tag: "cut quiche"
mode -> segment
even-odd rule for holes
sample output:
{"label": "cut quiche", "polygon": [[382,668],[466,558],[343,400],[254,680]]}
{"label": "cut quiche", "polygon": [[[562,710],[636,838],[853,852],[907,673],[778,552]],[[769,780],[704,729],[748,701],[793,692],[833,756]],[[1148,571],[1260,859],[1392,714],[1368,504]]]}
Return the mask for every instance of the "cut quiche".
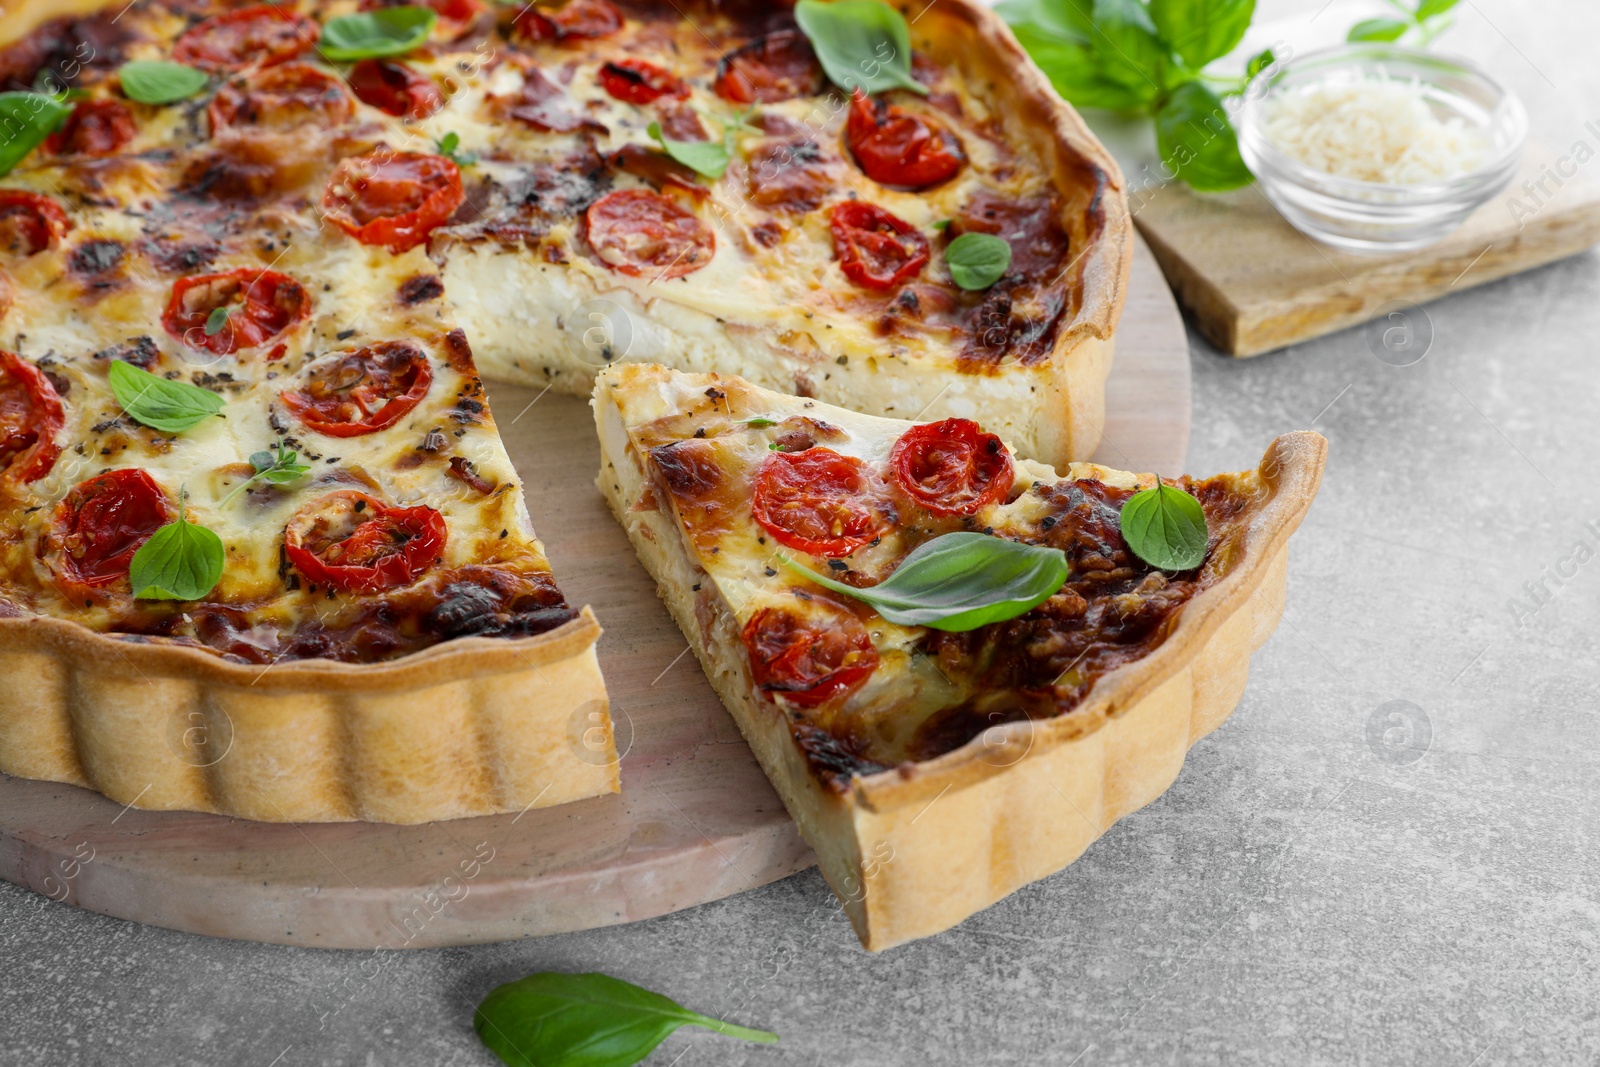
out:
{"label": "cut quiche", "polygon": [[1130,258],[1131,229],[1116,167],[986,8],[956,0],[890,19],[885,50],[842,75],[785,5],[576,0],[534,4],[144,0],[134,5],[0,0],[0,465],[0,658],[20,682],[0,710],[0,771],[90,785],[121,802],[269,819],[414,821],[519,809],[617,789],[591,615],[567,605],[545,561],[477,375],[588,393],[596,369],[626,358],[745,373],[773,386],[887,412],[978,416],[1032,454],[1059,460],[1093,451]]}
{"label": "cut quiche", "polygon": [[877,950],[937,932],[1073,860],[1117,818],[1150,802],[1175,779],[1188,746],[1221,723],[1242,693],[1250,654],[1274,629],[1283,605],[1287,541],[1315,496],[1327,446],[1314,432],[1291,433],[1273,442],[1257,470],[1164,483],[1200,523],[1185,569],[1159,569],[1130,547],[1151,525],[1141,497],[1157,480],[1092,464],[1073,464],[1062,472],[1017,457],[1001,439],[969,419],[917,424],[863,415],[766,390],[732,376],[686,374],[652,366],[623,366],[600,375],[594,401],[603,461],[598,483],[712,682],[809,842],[866,947]]}

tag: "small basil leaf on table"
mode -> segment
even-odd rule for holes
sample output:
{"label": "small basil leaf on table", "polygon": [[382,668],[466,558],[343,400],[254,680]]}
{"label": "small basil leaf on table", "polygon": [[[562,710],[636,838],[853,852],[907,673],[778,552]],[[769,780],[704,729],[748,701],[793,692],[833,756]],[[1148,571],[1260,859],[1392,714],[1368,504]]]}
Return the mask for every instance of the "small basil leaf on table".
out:
{"label": "small basil leaf on table", "polygon": [[122,65],[118,73],[123,94],[131,100],[149,105],[164,105],[190,98],[205,88],[209,80],[204,72],[179,63],[162,61],[129,61]]}
{"label": "small basil leaf on table", "polygon": [[1207,192],[1223,191],[1249,184],[1254,178],[1241,158],[1236,135],[1220,99],[1213,91],[1198,81],[1189,81],[1177,88],[1156,116],[1158,147],[1162,158],[1196,191]]}
{"label": "small basil leaf on table", "polygon": [[184,382],[169,380],[142,370],[122,361],[115,361],[109,366],[108,377],[114,396],[124,412],[140,423],[165,433],[180,433],[219,413],[225,405],[225,400],[217,394]]}
{"label": "small basil leaf on table", "polygon": [[1232,51],[1242,39],[1251,22],[1256,6],[1255,0],[1150,0],[1150,15],[1161,37],[1189,68],[1196,70]]}
{"label": "small basil leaf on table", "polygon": [[1421,0],[1415,14],[1416,19],[1420,22],[1449,11],[1457,5],[1458,0]]}
{"label": "small basil leaf on table", "polygon": [[1123,538],[1132,552],[1150,566],[1169,571],[1185,571],[1199,566],[1205,560],[1208,544],[1207,522],[1202,506],[1194,496],[1175,487],[1158,482],[1156,486],[1136,493],[1125,502],[1121,514],[1121,530]]}
{"label": "small basil leaf on table", "polygon": [[1246,69],[1246,76],[1252,78],[1259,73],[1276,62],[1275,52],[1269,47],[1258,53],[1249,60]]}
{"label": "small basil leaf on table", "polygon": [[830,82],[849,92],[858,87],[871,94],[898,88],[924,95],[929,91],[914,79],[911,72],[911,47],[908,27],[902,14],[879,0],[798,0],[793,11],[796,21],[809,40]]}
{"label": "small basil leaf on table", "polygon": [[325,57],[335,62],[344,62],[401,55],[416,49],[427,41],[439,16],[432,8],[416,6],[401,6],[336,17],[328,20],[324,26],[318,48]]}
{"label": "small basil leaf on table", "polygon": [[222,542],[216,533],[203,526],[189,522],[184,514],[186,496],[180,492],[178,515],[173,522],[158,529],[135,553],[130,563],[129,580],[136,598],[187,601],[199,600],[211,592],[221,578],[224,569],[225,553]]}
{"label": "small basil leaf on table", "polygon": [[628,1067],[641,1061],[668,1036],[684,1025],[695,1025],[748,1041],[769,1044],[779,1041],[776,1034],[734,1025],[686,1009],[668,998],[608,975],[541,972],[493,989],[475,1011],[474,1027],[484,1044],[510,1067]]}
{"label": "small basil leaf on table", "polygon": [[824,576],[785,556],[782,563],[826,588],[866,602],[890,622],[957,633],[1017,617],[1054,595],[1064,584],[1071,570],[1061,549],[1029,545],[981,533],[957,532],[934,538],[909,553],[886,579],[874,586],[857,588]]}
{"label": "small basil leaf on table", "polygon": [[1401,20],[1385,18],[1375,18],[1359,21],[1348,31],[1347,42],[1393,42],[1405,34],[1412,24]]}
{"label": "small basil leaf on table", "polygon": [[664,152],[672,159],[701,175],[716,180],[723,176],[729,164],[731,156],[725,141],[682,141],[665,138],[658,122],[651,122],[647,129],[648,134],[661,145]]}
{"label": "small basil leaf on table", "polygon": [[1012,257],[1011,247],[1004,239],[987,233],[972,232],[959,235],[945,249],[945,259],[953,281],[961,288],[967,290],[986,290],[1003,276],[1010,265]]}
{"label": "small basil leaf on table", "polygon": [[0,163],[0,176],[7,174],[26,158],[31,151],[62,126],[72,109],[60,100],[48,95],[32,92],[2,92],[0,96]]}

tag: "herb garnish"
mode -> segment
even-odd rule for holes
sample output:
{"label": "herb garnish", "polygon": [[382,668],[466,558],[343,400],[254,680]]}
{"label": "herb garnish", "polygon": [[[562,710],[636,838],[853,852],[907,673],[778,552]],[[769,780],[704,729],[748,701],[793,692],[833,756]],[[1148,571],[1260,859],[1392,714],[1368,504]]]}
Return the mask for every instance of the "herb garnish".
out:
{"label": "herb garnish", "polygon": [[730,137],[726,135],[722,141],[684,141],[669,139],[665,137],[658,122],[651,121],[647,129],[649,136],[656,141],[670,158],[703,176],[716,180],[723,176],[731,160],[731,150],[728,143]]}
{"label": "herb garnish", "polygon": [[849,92],[858,87],[870,94],[898,88],[927,96],[928,91],[911,74],[911,47],[907,22],[898,11],[879,0],[799,0],[793,9],[796,21],[809,40],[830,82]]}
{"label": "herb garnish", "polygon": [[1189,493],[1160,481],[1158,476],[1156,485],[1135,494],[1124,503],[1121,515],[1121,533],[1130,550],[1143,561],[1161,570],[1182,571],[1196,568],[1205,560],[1208,544],[1208,529],[1205,514],[1199,501]]}
{"label": "herb garnish", "polygon": [[472,166],[478,162],[478,157],[475,153],[459,151],[460,145],[460,138],[458,133],[451,130],[435,141],[435,147],[437,154],[451,160],[460,167]]}
{"label": "herb garnish", "polygon": [[225,305],[216,307],[209,313],[203,331],[208,338],[214,336],[227,326],[230,315],[230,308]]}
{"label": "herb garnish", "polygon": [[857,588],[817,573],[788,557],[779,557],[782,563],[822,586],[870,604],[888,621],[909,626],[922,626],[949,632],[962,632],[1020,616],[1059,591],[1071,571],[1063,551],[1056,548],[1030,545],[980,533],[958,532],[935,537],[909,553],[886,579],[874,586]]}
{"label": "herb garnish", "polygon": [[670,999],[627,982],[598,973],[574,974],[543,972],[496,988],[482,1001],[474,1015],[474,1027],[484,1044],[510,1067],[628,1067],[644,1059],[668,1036],[685,1025],[694,1025],[748,1041],[772,1045],[780,1039],[774,1033],[742,1027],[685,1009]]}
{"label": "herb garnish", "polygon": [[402,55],[419,47],[427,41],[438,19],[438,13],[431,8],[418,6],[400,6],[330,18],[323,26],[319,49],[327,59],[338,62]]}
{"label": "herb garnish", "polygon": [[0,129],[5,130],[5,137],[0,142],[0,176],[7,174],[19,164],[36,147],[64,124],[72,109],[61,100],[53,96],[35,92],[2,92],[0,96]]}
{"label": "herb garnish", "polygon": [[255,473],[228,493],[218,504],[219,509],[226,507],[236,496],[258,480],[274,485],[287,485],[297,481],[310,471],[310,466],[299,462],[297,452],[286,449],[281,438],[271,450],[263,450],[252,454],[249,459]]}
{"label": "herb garnish", "polygon": [[130,563],[129,582],[136,598],[189,601],[197,600],[209,594],[221,578],[224,569],[225,551],[220,537],[208,528],[188,521],[185,514],[186,492],[180,489],[177,518],[156,531],[135,553]]}
{"label": "herb garnish", "polygon": [[161,61],[128,61],[119,68],[118,76],[124,95],[137,102],[149,105],[164,105],[190,98],[205,88],[210,78],[203,72],[180,63]]}
{"label": "herb garnish", "polygon": [[219,413],[225,405],[225,400],[218,394],[182,381],[168,380],[119,360],[111,363],[108,372],[108,380],[116,400],[126,414],[142,424],[166,433],[180,433]]}
{"label": "herb garnish", "polygon": [[1008,242],[998,236],[979,232],[969,232],[956,237],[945,249],[945,260],[953,281],[961,288],[967,290],[986,290],[1002,277],[1011,264],[1012,251]]}

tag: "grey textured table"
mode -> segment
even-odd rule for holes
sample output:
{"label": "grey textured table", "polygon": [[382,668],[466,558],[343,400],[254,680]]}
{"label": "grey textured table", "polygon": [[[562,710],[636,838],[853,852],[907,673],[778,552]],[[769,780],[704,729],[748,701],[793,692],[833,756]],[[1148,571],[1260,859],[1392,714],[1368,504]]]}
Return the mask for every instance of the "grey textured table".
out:
{"label": "grey textured table", "polygon": [[[652,1064],[859,1064],[1442,1063],[1600,1063],[1600,618],[1600,376],[1600,257],[1594,253],[1431,305],[1417,324],[1433,333],[1429,354],[1409,368],[1380,362],[1360,329],[1249,362],[1228,362],[1194,339],[1195,416],[1190,469],[1204,473],[1251,463],[1273,434],[1312,424],[1333,444],[1324,490],[1291,551],[1289,611],[1276,637],[1254,657],[1251,686],[1230,722],[1195,748],[1180,779],[1162,799],[1116,826],[1076,864],[943,935],[875,958],[862,953],[815,871],[719,903],[632,926],[482,948],[386,954],[332,953],[209,940],[86,914],[0,883],[0,1064],[442,1067],[495,1063],[470,1030],[471,1007],[493,986],[537,969],[603,970],[665,992],[696,1008],[781,1032],[781,1046],[759,1049],[695,1031],[669,1038]],[[1445,46],[1489,61],[1528,101],[1547,143],[1600,147],[1600,72],[1600,13],[1592,2],[1465,1]],[[1547,602],[1534,611],[1525,585],[1563,573]],[[1263,5],[1267,15],[1316,15],[1317,3]]]}

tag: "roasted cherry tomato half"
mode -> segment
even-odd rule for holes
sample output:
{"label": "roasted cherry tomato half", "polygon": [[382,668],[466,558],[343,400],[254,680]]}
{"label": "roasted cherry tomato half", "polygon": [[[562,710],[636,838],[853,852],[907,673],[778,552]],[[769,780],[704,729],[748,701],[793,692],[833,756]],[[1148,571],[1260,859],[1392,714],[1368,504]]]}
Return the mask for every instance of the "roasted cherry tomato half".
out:
{"label": "roasted cherry tomato half", "polygon": [[639,105],[648,105],[664,97],[683,99],[689,95],[689,86],[670,72],[654,64],[639,59],[624,59],[605,63],[599,71],[599,81],[608,94],[621,101]]}
{"label": "roasted cherry tomato half", "polygon": [[[162,320],[167,332],[193,349],[227,356],[241,349],[263,346],[310,316],[311,300],[301,284],[281,272],[251,268],[243,268],[223,273],[184,277],[174,283],[172,295]],[[215,309],[227,308],[227,318],[208,334]]]}
{"label": "roasted cherry tomato half", "polygon": [[99,156],[112,154],[122,149],[134,139],[138,129],[128,106],[115,99],[91,99],[78,102],[63,125],[46,139],[45,148],[54,154]]}
{"label": "roasted cherry tomato half", "polygon": [[52,526],[44,547],[51,566],[65,583],[92,588],[110,583],[127,575],[134,554],[158,529],[172,521],[175,511],[166,493],[145,470],[129,468],[110,471],[77,484],[56,507]]}
{"label": "roasted cherry tomato half", "polygon": [[835,253],[846,276],[855,283],[869,289],[884,290],[894,288],[918,274],[930,258],[930,246],[926,237],[908,223],[878,206],[860,201],[845,201],[835,206],[830,213],[830,225],[834,239]]}
{"label": "roasted cherry tomato half", "polygon": [[648,276],[653,280],[675,279],[694,272],[709,263],[715,251],[714,231],[694,214],[661,194],[639,188],[610,193],[589,207],[584,216],[584,236],[599,260],[613,270],[632,276]]}
{"label": "roasted cherry tomato half", "polygon": [[60,452],[56,437],[64,423],[64,408],[54,385],[36,366],[7,351],[0,351],[0,467],[8,477],[22,483],[33,482],[50,472]]}
{"label": "roasted cherry tomato half", "polygon": [[833,558],[843,557],[882,535],[890,525],[875,479],[863,461],[822,447],[813,447],[797,452],[774,451],[766,457],[755,473],[751,507],[755,520],[782,545],[814,555]]}
{"label": "roasted cherry tomato half", "polygon": [[1004,500],[1013,483],[1015,472],[1009,453],[996,435],[985,432],[972,420],[956,418],[915,426],[902,435],[892,449],[890,464],[897,483],[912,499],[930,513],[941,516],[971,515],[985,506]]}
{"label": "roasted cherry tomato half", "polygon": [[280,394],[281,400],[302,424],[317,432],[336,437],[354,437],[386,429],[414,409],[428,391],[434,375],[421,348],[407,341],[389,341],[329,357],[309,367],[303,386]]}
{"label": "roasted cherry tomato half", "polygon": [[513,37],[526,41],[560,41],[570,39],[589,39],[603,37],[619,30],[623,23],[621,12],[610,0],[565,0],[559,3],[529,4],[514,16],[510,32]]}
{"label": "roasted cherry tomato half", "polygon": [[847,142],[859,166],[868,177],[883,185],[920,189],[946,180],[959,171],[965,159],[960,143],[953,134],[934,121],[869,97],[858,87],[852,98],[846,130]]}
{"label": "roasted cherry tomato half", "polygon": [[366,59],[357,63],[350,71],[349,83],[357,98],[363,102],[395,117],[414,119],[426,118],[443,107],[445,100],[443,92],[435,82],[399,61],[382,59]]}
{"label": "roasted cherry tomato half", "polygon": [[782,696],[788,703],[810,708],[856,689],[870,677],[880,660],[865,626],[853,614],[818,597],[806,603],[812,617],[804,617],[778,606],[758,610],[741,632],[756,685],[770,696]]}
{"label": "roasted cherry tomato half", "polygon": [[797,30],[779,30],[754,39],[722,57],[718,64],[714,90],[717,95],[729,101],[742,104],[774,102],[820,94],[826,86],[825,75],[807,38]]}
{"label": "roasted cherry tomato half", "polygon": [[0,193],[0,251],[21,257],[30,256],[54,246],[69,228],[68,217],[59,203],[48,196],[14,189],[2,189]]}
{"label": "roasted cherry tomato half", "polygon": [[172,58],[178,62],[215,72],[276,65],[296,58],[313,48],[321,34],[317,22],[270,4],[264,4],[221,14],[198,23],[180,36],[174,46]]}
{"label": "roasted cherry tomato half", "polygon": [[364,244],[384,247],[398,255],[424,242],[433,230],[447,221],[464,201],[458,165],[441,155],[380,151],[343,160],[328,181],[322,198],[325,216]]}
{"label": "roasted cherry tomato half", "polygon": [[[433,10],[439,16],[434,31],[439,38],[452,41],[464,34],[475,20],[488,9],[480,0],[420,0],[420,5]],[[361,7],[363,11],[416,4],[419,0],[363,0]]]}
{"label": "roasted cherry tomato half", "polygon": [[428,506],[390,507],[375,498],[356,490],[341,490],[327,494],[299,511],[286,526],[284,551],[290,563],[311,583],[347,592],[376,593],[408,584],[441,558],[448,533],[442,513]]}
{"label": "roasted cherry tomato half", "polygon": [[231,80],[216,93],[208,110],[213,135],[227,127],[249,127],[284,130],[310,124],[331,126],[343,123],[354,115],[354,104],[340,79],[330,71],[302,63],[286,63]]}

